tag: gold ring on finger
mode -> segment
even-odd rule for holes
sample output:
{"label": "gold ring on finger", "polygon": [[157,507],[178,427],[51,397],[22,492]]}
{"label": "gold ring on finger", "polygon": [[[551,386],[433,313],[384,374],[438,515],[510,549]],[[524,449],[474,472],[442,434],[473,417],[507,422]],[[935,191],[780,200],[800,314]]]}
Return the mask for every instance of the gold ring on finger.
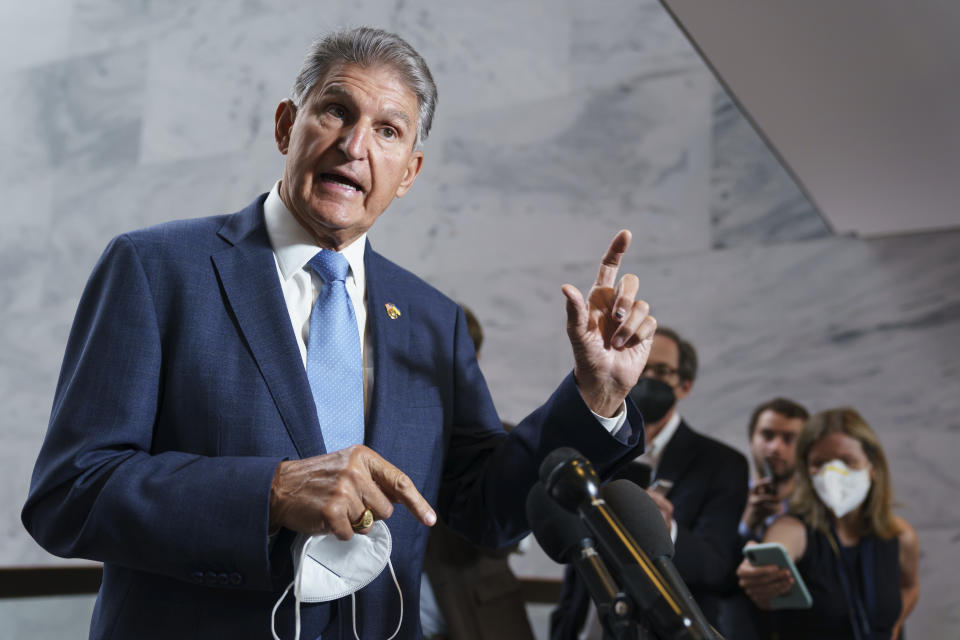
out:
{"label": "gold ring on finger", "polygon": [[372,512],[368,507],[364,512],[359,520],[351,525],[354,532],[358,532],[371,526],[375,520]]}

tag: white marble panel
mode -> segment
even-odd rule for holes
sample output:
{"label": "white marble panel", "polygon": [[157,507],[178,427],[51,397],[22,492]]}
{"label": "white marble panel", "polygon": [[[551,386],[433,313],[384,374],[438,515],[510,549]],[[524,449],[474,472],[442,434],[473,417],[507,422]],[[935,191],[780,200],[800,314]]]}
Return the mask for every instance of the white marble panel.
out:
{"label": "white marble panel", "polygon": [[128,165],[136,160],[137,146],[129,142],[138,140],[142,107],[144,56],[142,50],[130,49],[70,59],[17,72],[6,77],[4,81],[9,88],[0,99],[0,133],[6,144],[4,153],[0,155],[0,175],[5,183],[33,179],[56,168],[85,170],[92,167],[121,166]]}
{"label": "white marble panel", "polygon": [[68,53],[68,35],[73,16],[72,3],[62,0],[35,0],[30,2],[8,2],[0,3],[0,73],[6,73],[59,60]]}
{"label": "white marble panel", "polygon": [[[219,21],[232,19],[231,4],[214,0],[206,3],[176,0],[164,2],[130,2],[123,0],[72,0],[63,4],[72,4],[72,15],[69,46],[71,54],[77,56],[92,53],[132,47],[140,47],[153,38],[182,29],[199,20],[211,20],[219,13]],[[240,10],[242,3],[231,3]],[[203,14],[205,4],[209,13]]]}
{"label": "white marble panel", "polygon": [[259,142],[273,140],[274,113],[278,104],[289,96],[289,90],[314,30],[289,33],[289,24],[309,24],[318,31],[331,27],[306,15],[272,12],[239,16],[225,23],[219,20],[198,21],[158,38],[150,44],[150,64],[142,143],[141,162],[148,164],[256,149]]}
{"label": "white marble panel", "polygon": [[795,241],[829,236],[832,232],[822,217],[754,128],[724,90],[718,87],[714,98],[714,160],[712,174],[711,218],[713,243],[716,248]]}
{"label": "white marble panel", "polygon": [[570,62],[578,84],[607,83],[626,68],[635,73],[675,73],[678,68],[706,68],[688,40],[658,0],[640,0],[626,4],[620,0],[599,0],[591,3],[574,3],[570,8],[572,23]]}
{"label": "white marble panel", "polygon": [[916,607],[904,625],[904,636],[908,638],[960,638],[960,591],[958,587],[958,563],[956,559],[960,554],[960,536],[956,525],[935,527],[918,527],[918,535],[922,549],[919,571],[921,592]]}
{"label": "white marble panel", "polygon": [[314,2],[275,0],[252,0],[241,2],[230,0],[156,0],[141,2],[130,2],[126,0],[61,0],[61,4],[72,6],[69,48],[71,54],[75,56],[130,47],[143,47],[185,31],[204,30],[210,39],[231,40],[231,25],[257,17],[284,13],[293,8],[312,5],[316,11],[318,4]]}
{"label": "white marble panel", "polygon": [[95,602],[95,597],[91,595],[0,600],[0,622],[3,626],[4,637],[37,640],[83,640],[89,637],[90,620]]}
{"label": "white marble panel", "polygon": [[[701,250],[709,246],[708,209],[710,148],[705,113],[713,82],[706,74],[688,73],[649,79],[629,79],[615,86],[533,103],[517,103],[501,109],[446,119],[445,128],[426,150],[425,171],[410,194],[383,217],[372,234],[379,248],[429,278],[458,264],[512,266],[559,264],[589,231],[609,238],[622,226],[637,231],[637,250],[647,254],[670,254]],[[411,226],[419,230],[413,245],[406,236]],[[670,105],[664,94],[684,98]]]}
{"label": "white marble panel", "polygon": [[448,3],[414,2],[415,10],[397,13],[395,23],[386,28],[394,28],[418,50],[427,62],[438,86],[440,119],[437,125],[464,112],[475,113],[517,102],[531,102],[565,94],[572,87],[571,74],[567,68],[571,45],[570,1],[533,0],[524,2],[495,1],[486,3]]}

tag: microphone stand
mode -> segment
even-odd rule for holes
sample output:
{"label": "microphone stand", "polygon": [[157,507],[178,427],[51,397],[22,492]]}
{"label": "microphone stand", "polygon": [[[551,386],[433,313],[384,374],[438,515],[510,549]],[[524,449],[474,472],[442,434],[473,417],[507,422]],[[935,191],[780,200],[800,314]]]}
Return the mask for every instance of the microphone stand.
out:
{"label": "microphone stand", "polygon": [[574,513],[578,513],[596,540],[605,559],[613,566],[617,579],[628,596],[603,614],[614,637],[621,632],[620,618],[628,616],[639,621],[640,617],[667,640],[715,640],[717,635],[692,601],[688,602],[672,583],[666,580],[599,494],[599,479],[590,462],[575,450],[561,447],[550,453],[541,464],[540,475],[548,493],[560,506]]}

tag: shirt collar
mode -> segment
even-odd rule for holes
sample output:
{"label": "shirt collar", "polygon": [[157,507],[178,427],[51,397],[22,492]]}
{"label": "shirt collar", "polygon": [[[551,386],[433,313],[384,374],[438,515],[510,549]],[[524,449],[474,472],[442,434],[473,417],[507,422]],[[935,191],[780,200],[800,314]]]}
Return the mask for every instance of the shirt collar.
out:
{"label": "shirt collar", "polygon": [[675,411],[667,423],[655,437],[651,443],[651,447],[657,460],[661,458],[665,448],[677,430],[681,421],[681,417],[677,411]]}
{"label": "shirt collar", "polygon": [[[279,195],[279,180],[273,187],[264,202],[265,225],[282,279],[286,281],[303,268],[321,250],[307,230],[303,228],[286,207]],[[364,257],[366,241],[366,232],[340,252],[348,261],[353,278],[358,283],[364,283]]]}

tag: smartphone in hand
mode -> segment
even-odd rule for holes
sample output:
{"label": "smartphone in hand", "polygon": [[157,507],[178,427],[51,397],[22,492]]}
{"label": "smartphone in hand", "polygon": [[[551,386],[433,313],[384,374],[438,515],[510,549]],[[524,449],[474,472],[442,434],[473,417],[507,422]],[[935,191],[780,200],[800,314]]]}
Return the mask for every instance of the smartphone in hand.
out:
{"label": "smartphone in hand", "polygon": [[772,464],[769,458],[763,457],[763,478],[766,482],[766,492],[770,495],[777,495],[778,491],[777,483]]}
{"label": "smartphone in hand", "polygon": [[808,590],[785,547],[779,543],[762,543],[744,546],[743,551],[744,555],[751,564],[755,566],[775,565],[789,570],[794,581],[789,592],[770,600],[770,608],[775,609],[801,609],[810,608],[813,602]]}

